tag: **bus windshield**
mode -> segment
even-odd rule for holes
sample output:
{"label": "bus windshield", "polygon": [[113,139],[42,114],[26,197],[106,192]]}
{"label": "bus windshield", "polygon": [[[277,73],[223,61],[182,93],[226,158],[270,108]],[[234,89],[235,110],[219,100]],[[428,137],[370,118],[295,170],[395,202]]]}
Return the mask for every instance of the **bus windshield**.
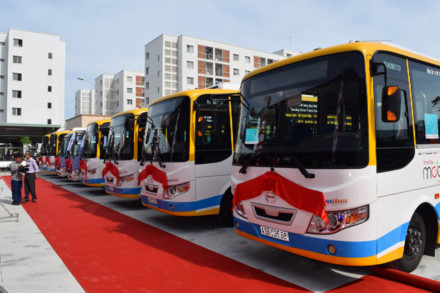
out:
{"label": "bus windshield", "polygon": [[76,135],[73,147],[73,151],[72,153],[73,157],[80,155],[79,152],[80,151],[82,142],[85,135],[85,132],[83,131],[84,132],[80,132]]}
{"label": "bus windshield", "polygon": [[129,160],[133,159],[133,147],[134,125],[134,114],[127,114],[115,117],[111,119],[111,133],[109,143],[110,155],[116,156],[116,159],[125,160]]}
{"label": "bus windshield", "polygon": [[190,101],[188,97],[177,97],[154,104],[149,107],[149,115],[151,119],[145,134],[143,149],[143,156],[145,160],[155,161],[159,160],[167,162],[184,162],[189,160],[189,133]]}
{"label": "bus windshield", "polygon": [[70,134],[65,134],[61,139],[60,137],[59,151],[58,155],[61,156],[65,156],[66,154],[68,145],[72,134],[68,133]]}
{"label": "bus windshield", "polygon": [[58,137],[57,134],[52,134],[50,137],[50,141],[48,151],[48,155],[52,156],[56,155],[57,147],[57,141]]}
{"label": "bus windshield", "polygon": [[87,126],[87,138],[86,145],[84,149],[84,153],[86,158],[94,158],[97,156],[98,136],[99,135],[98,128],[98,124],[96,123],[92,123]]}
{"label": "bus windshield", "polygon": [[324,56],[291,64],[250,77],[242,83],[242,94],[249,107],[242,107],[240,127],[237,148],[234,158],[234,164],[250,166],[263,166],[296,167],[300,164],[307,168],[335,168],[364,167],[368,162],[367,113],[364,61],[362,54],[358,52],[347,52],[338,54]]}
{"label": "bus windshield", "polygon": [[44,136],[42,141],[41,154],[42,155],[47,155],[48,153],[49,142],[49,138],[48,136]]}

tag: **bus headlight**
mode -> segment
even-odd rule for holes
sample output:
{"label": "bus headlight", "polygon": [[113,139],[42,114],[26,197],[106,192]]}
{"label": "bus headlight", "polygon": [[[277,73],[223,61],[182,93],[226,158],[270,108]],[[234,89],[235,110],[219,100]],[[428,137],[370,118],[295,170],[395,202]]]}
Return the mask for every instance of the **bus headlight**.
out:
{"label": "bus headlight", "polygon": [[315,215],[312,218],[307,230],[307,233],[320,234],[330,234],[335,233],[343,229],[351,227],[362,223],[368,220],[369,210],[368,205],[357,208],[348,210],[332,212],[328,212],[327,215],[329,224],[327,225],[322,219]]}
{"label": "bus headlight", "polygon": [[119,178],[119,181],[117,185],[120,186],[121,186],[126,183],[130,182],[134,180],[134,174],[131,175],[123,176]]}
{"label": "bus headlight", "polygon": [[165,192],[163,198],[166,199],[171,199],[177,196],[190,190],[190,182],[186,182],[186,183],[174,185],[169,185],[168,188],[168,192]]}
{"label": "bus headlight", "polygon": [[240,202],[235,205],[235,210],[238,215],[242,217],[247,219],[247,217],[242,203]]}

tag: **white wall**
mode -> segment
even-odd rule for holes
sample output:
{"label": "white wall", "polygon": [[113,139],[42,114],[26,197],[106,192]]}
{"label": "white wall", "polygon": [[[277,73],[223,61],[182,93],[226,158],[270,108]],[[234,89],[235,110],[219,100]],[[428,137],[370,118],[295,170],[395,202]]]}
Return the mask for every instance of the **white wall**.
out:
{"label": "white wall", "polygon": [[[51,119],[51,124],[60,125],[64,125],[64,98],[65,76],[65,43],[61,41],[58,36],[46,34],[30,32],[20,30],[10,29],[8,34],[7,43],[8,50],[7,59],[7,77],[8,81],[7,90],[7,94],[6,121],[2,122],[13,123],[38,124],[47,124],[49,119]],[[22,73],[22,81],[13,81],[13,73]],[[18,90],[22,91],[22,98],[13,98],[13,90]],[[13,56],[22,56],[22,64],[13,63]],[[13,115],[12,108],[22,108],[21,116]],[[23,43],[22,47],[14,46],[14,39],[21,39]],[[48,53],[52,53],[52,59],[48,58]],[[52,75],[47,74],[50,68],[52,71]],[[48,90],[48,86],[52,87],[51,93]],[[51,103],[51,108],[48,108],[48,103]]]}

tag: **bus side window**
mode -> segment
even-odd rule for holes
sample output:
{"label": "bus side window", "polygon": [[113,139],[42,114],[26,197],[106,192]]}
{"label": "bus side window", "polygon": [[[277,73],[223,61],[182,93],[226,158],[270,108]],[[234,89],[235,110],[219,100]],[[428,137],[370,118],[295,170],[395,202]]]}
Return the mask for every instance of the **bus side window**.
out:
{"label": "bus side window", "polygon": [[374,77],[375,112],[376,136],[377,172],[386,172],[400,169],[407,165],[413,158],[415,153],[412,128],[412,115],[410,99],[408,77],[407,72],[406,59],[394,55],[383,53],[378,53],[374,58],[375,62],[382,62],[387,65],[387,85],[397,85],[402,91],[400,116],[396,122],[384,122],[382,119],[382,92],[385,85],[384,76],[380,75]]}
{"label": "bus side window", "polygon": [[440,68],[418,62],[410,61],[409,64],[410,73],[412,88],[412,95],[414,100],[416,131],[416,136],[417,144],[440,144],[439,133],[440,109]]}

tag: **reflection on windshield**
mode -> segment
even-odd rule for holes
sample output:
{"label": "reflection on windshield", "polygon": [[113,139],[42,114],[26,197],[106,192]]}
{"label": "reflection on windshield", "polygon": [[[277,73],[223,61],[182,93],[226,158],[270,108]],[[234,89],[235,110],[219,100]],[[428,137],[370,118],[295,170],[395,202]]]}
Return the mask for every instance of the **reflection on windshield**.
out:
{"label": "reflection on windshield", "polygon": [[48,154],[49,142],[49,137],[43,137],[42,145],[41,150],[41,155],[46,155]]}
{"label": "reflection on windshield", "polygon": [[179,97],[170,99],[154,104],[149,107],[149,115],[151,119],[146,132],[144,141],[143,154],[145,160],[150,160],[155,161],[159,160],[166,161],[183,162],[189,160],[189,123],[190,105],[188,97]]}
{"label": "reflection on windshield", "polygon": [[97,155],[97,149],[98,131],[98,127],[97,123],[94,123],[87,126],[87,139],[85,149],[84,151],[86,158],[95,158]]}
{"label": "reflection on windshield", "polygon": [[66,155],[69,142],[72,135],[73,134],[66,134],[62,139],[60,143],[59,149],[59,156],[64,156]]}
{"label": "reflection on windshield", "polygon": [[109,155],[115,155],[116,159],[125,160],[129,160],[133,159],[133,146],[134,124],[134,114],[127,114],[112,118],[111,123],[111,134],[109,142],[109,146],[111,154]]}
{"label": "reflection on windshield", "polygon": [[242,94],[250,105],[250,109],[242,108],[242,117],[237,151],[234,157],[234,163],[243,165],[296,167],[296,158],[307,168],[340,168],[365,166],[368,160],[367,143],[367,122],[364,68],[362,54],[353,52],[322,57],[285,66],[250,78],[242,83]]}
{"label": "reflection on windshield", "polygon": [[73,157],[80,155],[80,151],[84,136],[85,136],[85,132],[80,132],[82,133],[77,133],[74,143],[73,148]]}

